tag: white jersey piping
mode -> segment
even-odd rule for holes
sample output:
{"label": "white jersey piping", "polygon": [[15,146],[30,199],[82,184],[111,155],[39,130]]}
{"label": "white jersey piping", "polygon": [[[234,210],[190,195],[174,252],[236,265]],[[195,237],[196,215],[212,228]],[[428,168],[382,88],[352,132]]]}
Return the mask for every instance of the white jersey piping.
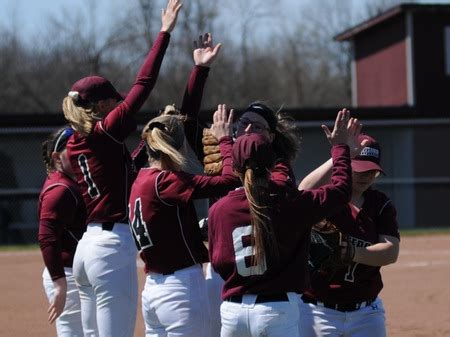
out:
{"label": "white jersey piping", "polygon": [[119,144],[123,145],[123,142],[121,142],[116,139],[104,129],[102,122],[100,120],[99,125],[103,132],[107,135],[114,141]]}
{"label": "white jersey piping", "polygon": [[386,202],[381,208],[378,215],[382,215],[381,214],[385,208],[391,201],[392,200],[390,200],[386,201]]}
{"label": "white jersey piping", "polygon": [[[187,243],[184,233],[181,219],[179,211],[180,210],[178,205],[176,206],[177,210],[177,217],[180,230],[182,238],[186,248],[188,251],[195,265],[197,262],[194,257]],[[155,180],[155,188],[156,194],[158,198],[161,202],[167,206],[171,206],[171,207],[175,206],[168,203],[161,199],[158,189],[158,183],[159,177],[166,171],[161,171],[158,175]]]}
{"label": "white jersey piping", "polygon": [[43,194],[52,187],[57,186],[62,186],[67,188],[75,200],[76,207],[78,207],[78,200],[73,192],[68,185],[61,183],[55,183],[46,187],[42,194]]}

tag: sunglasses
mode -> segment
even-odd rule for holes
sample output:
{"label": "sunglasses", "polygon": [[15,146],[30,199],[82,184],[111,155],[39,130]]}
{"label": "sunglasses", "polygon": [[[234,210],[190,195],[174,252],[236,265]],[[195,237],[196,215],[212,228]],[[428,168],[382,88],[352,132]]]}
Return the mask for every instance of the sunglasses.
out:
{"label": "sunglasses", "polygon": [[270,129],[260,122],[250,120],[250,119],[243,117],[241,117],[238,121],[237,126],[238,124],[238,128],[241,128],[246,129],[250,124],[252,125],[252,129],[256,132],[261,132],[266,131],[264,130],[270,131]]}

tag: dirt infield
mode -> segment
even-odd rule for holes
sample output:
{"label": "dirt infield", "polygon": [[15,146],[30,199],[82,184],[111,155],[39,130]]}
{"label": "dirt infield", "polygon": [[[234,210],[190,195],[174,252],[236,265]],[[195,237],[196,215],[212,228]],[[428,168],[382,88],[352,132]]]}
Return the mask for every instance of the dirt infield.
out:
{"label": "dirt infield", "polygon": [[[381,294],[386,310],[388,336],[409,337],[450,336],[450,318],[449,311],[450,288],[448,284],[450,277],[450,235],[408,237],[402,238],[400,257],[396,264],[383,268],[382,272],[385,286]],[[43,265],[39,250],[20,252],[0,252],[0,287],[3,293],[0,306],[0,337],[45,336],[55,336],[55,328],[47,323],[46,309],[48,305],[43,290],[41,277]],[[135,336],[144,337],[143,324],[139,307],[138,314],[138,319]],[[139,275],[141,289],[143,285],[144,276],[140,267]]]}

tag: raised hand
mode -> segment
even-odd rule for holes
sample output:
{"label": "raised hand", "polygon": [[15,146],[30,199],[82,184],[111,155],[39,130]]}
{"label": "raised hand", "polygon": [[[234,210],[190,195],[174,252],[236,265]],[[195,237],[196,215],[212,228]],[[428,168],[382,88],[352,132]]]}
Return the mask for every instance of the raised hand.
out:
{"label": "raised hand", "polygon": [[349,123],[347,126],[349,133],[349,138],[347,144],[349,145],[350,149],[350,157],[353,158],[357,156],[368,142],[367,138],[360,143],[359,140],[359,136],[362,128],[362,124],[355,118],[349,118],[351,119],[347,122]]}
{"label": "raised hand", "polygon": [[226,104],[219,104],[217,109],[213,116],[213,123],[210,129],[212,135],[216,137],[219,141],[223,137],[232,135],[232,124],[234,115],[234,111],[232,108],[228,116]]}
{"label": "raised hand", "polygon": [[198,41],[194,41],[194,48],[193,56],[195,65],[204,66],[209,66],[213,63],[217,56],[220,50],[222,45],[220,43],[215,46],[213,45],[212,36],[210,33],[205,33],[204,35],[200,35]]}
{"label": "raised hand", "polygon": [[174,28],[176,24],[177,20],[178,14],[182,6],[182,5],[181,1],[177,0],[169,0],[166,9],[162,9],[162,22],[161,31],[170,33]]}
{"label": "raised hand", "polygon": [[357,150],[357,140],[361,130],[362,126],[356,118],[350,118],[350,112],[345,108],[338,112],[335,122],[333,130],[334,131],[330,131],[328,127],[324,125],[321,126],[324,131],[327,138],[332,145],[341,144],[346,144],[350,147]]}

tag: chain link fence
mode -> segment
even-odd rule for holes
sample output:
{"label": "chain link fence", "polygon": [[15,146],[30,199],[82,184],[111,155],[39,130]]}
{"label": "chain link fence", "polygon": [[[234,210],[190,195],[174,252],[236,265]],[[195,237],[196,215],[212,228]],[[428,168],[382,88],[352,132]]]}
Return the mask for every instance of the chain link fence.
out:
{"label": "chain link fence", "polygon": [[[450,143],[446,138],[450,133],[450,119],[372,120],[364,123],[364,131],[379,140],[382,150],[382,164],[388,176],[378,178],[377,187],[389,195],[396,204],[400,228],[435,227],[450,227],[450,209],[447,201],[450,194]],[[41,142],[55,129],[51,127],[0,127],[0,244],[36,243],[38,230],[37,207],[38,196],[45,178],[45,169],[41,159]],[[329,157],[329,146],[320,128],[322,122],[321,121],[298,122],[302,131],[302,143],[301,150],[294,164],[295,175],[299,180]],[[126,141],[131,150],[138,142],[138,132]],[[203,204],[200,211],[200,216],[206,215],[206,208]]]}

